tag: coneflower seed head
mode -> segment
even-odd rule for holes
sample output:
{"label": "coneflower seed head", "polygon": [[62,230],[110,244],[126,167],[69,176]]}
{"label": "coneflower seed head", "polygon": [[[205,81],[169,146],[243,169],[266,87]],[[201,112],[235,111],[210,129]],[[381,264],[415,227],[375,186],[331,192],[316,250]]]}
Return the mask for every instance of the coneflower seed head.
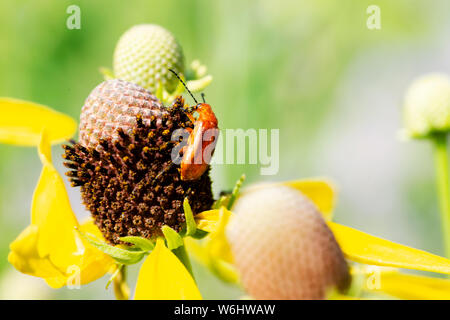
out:
{"label": "coneflower seed head", "polygon": [[262,186],[244,193],[237,201],[233,209],[234,215],[227,228],[227,234],[231,247],[235,264],[240,274],[242,284],[249,295],[256,299],[324,299],[328,290],[336,288],[345,289],[348,285],[350,279],[347,264],[339,247],[332,233],[314,204],[297,190],[283,186]]}

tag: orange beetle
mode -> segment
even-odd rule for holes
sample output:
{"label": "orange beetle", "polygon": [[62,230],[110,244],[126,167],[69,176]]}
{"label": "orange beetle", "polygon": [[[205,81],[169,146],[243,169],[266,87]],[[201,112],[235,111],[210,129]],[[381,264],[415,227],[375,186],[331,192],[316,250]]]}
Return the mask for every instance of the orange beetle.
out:
{"label": "orange beetle", "polygon": [[205,103],[199,103],[192,109],[200,114],[196,120],[195,120],[191,114],[189,116],[194,124],[194,128],[189,136],[187,146],[183,147],[183,157],[181,163],[181,180],[195,180],[201,177],[208,167],[218,136],[218,122],[210,105]]}
{"label": "orange beetle", "polygon": [[[181,162],[181,179],[186,181],[199,179],[207,169],[212,155],[213,155],[219,132],[218,127],[218,121],[210,105],[205,103],[198,103],[197,101],[186,85],[176,72],[169,69],[180,81],[185,87],[196,103],[196,105],[188,115],[189,119],[194,123],[194,127],[190,133],[188,138],[187,145],[182,148],[183,152],[183,156]],[[195,112],[199,113],[197,119],[194,118],[193,113]],[[203,102],[204,100],[204,95],[202,94]]]}

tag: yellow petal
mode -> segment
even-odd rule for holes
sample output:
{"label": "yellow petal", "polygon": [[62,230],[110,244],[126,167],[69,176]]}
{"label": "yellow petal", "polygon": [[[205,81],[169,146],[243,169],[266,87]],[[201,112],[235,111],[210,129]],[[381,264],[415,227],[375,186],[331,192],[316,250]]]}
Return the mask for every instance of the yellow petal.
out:
{"label": "yellow petal", "polygon": [[9,98],[0,98],[0,143],[4,143],[27,146],[38,146],[42,132],[45,128],[48,132],[50,143],[56,143],[61,142],[73,136],[76,131],[77,125],[75,121],[70,117],[45,106],[26,101]]}
{"label": "yellow petal", "polygon": [[233,264],[223,260],[219,257],[214,257],[214,250],[210,250],[211,248],[208,243],[210,239],[208,238],[201,241],[188,237],[184,239],[187,250],[198,262],[210,269],[217,277],[226,282],[235,284],[239,282],[239,276],[237,271]]}
{"label": "yellow petal", "polygon": [[77,226],[82,230],[86,230],[102,238],[99,231],[90,221],[80,226],[71,208],[69,199],[62,179],[51,163],[50,145],[44,131],[38,148],[43,167],[40,178],[34,193],[32,204],[31,223],[11,245],[11,251],[8,260],[21,272],[44,278],[51,287],[58,288],[67,284],[84,284],[103,276],[111,267],[113,263],[112,259],[80,238],[75,229]]}
{"label": "yellow petal", "polygon": [[205,266],[209,266],[209,256],[206,250],[205,241],[199,240],[189,237],[185,237],[184,239],[184,243],[186,247],[186,251],[189,252],[190,256],[193,256],[197,261]]}
{"label": "yellow petal", "polygon": [[140,300],[197,300],[202,298],[193,278],[176,256],[164,245],[164,240],[160,238],[156,242],[156,247],[146,259],[140,270],[136,287],[135,295],[135,299]]}
{"label": "yellow petal", "polygon": [[[84,254],[82,255],[82,259],[80,263],[80,280],[81,284],[85,284],[96,280],[112,270],[115,265],[115,261],[110,257],[91,245],[85,240],[83,240],[83,245],[85,248]],[[90,218],[80,225],[80,230],[84,233],[88,233],[95,236],[95,237],[104,241],[104,238],[100,231],[91,218]]]}
{"label": "yellow petal", "polygon": [[99,229],[95,224],[93,219],[90,217],[81,222],[80,227],[79,226],[81,232],[86,233],[92,235],[96,238],[104,242],[106,242],[106,241],[103,236],[103,235]]}
{"label": "yellow petal", "polygon": [[39,228],[38,252],[41,257],[49,256],[52,263],[64,271],[69,264],[75,264],[79,259],[80,251],[76,240],[78,236],[75,229],[79,225],[71,208],[70,202],[62,179],[54,167],[47,161],[45,161],[38,184],[33,195],[31,219],[31,223]]}
{"label": "yellow petal", "polygon": [[450,274],[450,260],[430,253],[386,240],[368,234],[346,226],[331,222],[327,222],[332,231],[345,256],[349,259],[358,262],[375,265],[394,267]]}
{"label": "yellow petal", "polygon": [[195,216],[195,220],[197,224],[197,229],[199,229],[208,232],[213,232],[218,228],[220,216],[220,211],[219,209],[216,209],[212,210],[204,211],[196,215]]}
{"label": "yellow petal", "polygon": [[221,207],[218,211],[219,219],[216,230],[211,233],[209,241],[207,243],[207,249],[210,255],[213,259],[217,259],[222,260],[229,263],[233,263],[233,258],[230,246],[226,237],[226,227],[232,215],[232,213],[224,207]]}
{"label": "yellow petal", "polygon": [[334,207],[335,203],[335,188],[332,183],[322,180],[307,179],[303,180],[296,180],[292,181],[284,182],[282,184],[296,189],[300,191],[312,201],[317,206],[319,210],[323,215],[326,220],[331,220]]}
{"label": "yellow petal", "polygon": [[219,278],[223,281],[232,284],[238,284],[239,282],[239,274],[235,266],[232,264],[223,260],[217,259],[211,259],[210,262],[209,267],[212,272]]}
{"label": "yellow petal", "polygon": [[31,224],[36,225],[39,229],[38,251],[40,256],[44,257],[48,256],[52,263],[62,270],[66,270],[69,265],[75,264],[79,263],[80,257],[84,249],[75,229],[79,224],[71,208],[70,201],[63,180],[51,163],[51,152],[46,129],[42,134],[38,149],[39,154],[43,167],[40,178],[34,193],[32,203]]}
{"label": "yellow petal", "polygon": [[68,277],[67,276],[67,275],[62,276],[64,277],[52,277],[44,278],[45,281],[48,285],[49,286],[54,289],[58,289],[61,288],[67,284]]}
{"label": "yellow petal", "polygon": [[[65,285],[83,285],[95,281],[114,269],[115,263],[113,259],[99,250],[92,246],[85,240],[80,239],[77,233],[75,240],[77,242],[78,250],[79,251],[74,254],[75,258],[74,264],[67,264],[65,267],[64,278],[49,277],[45,278],[46,283],[53,288],[59,288]],[[100,232],[91,219],[89,219],[80,225],[80,230],[94,235],[100,239],[104,239]]]}
{"label": "yellow petal", "polygon": [[26,274],[44,278],[53,277],[64,278],[64,275],[47,259],[42,259],[37,252],[38,230],[37,226],[30,225],[24,230],[21,233],[10,245],[10,252],[8,256],[8,261],[19,271]]}
{"label": "yellow petal", "polygon": [[231,283],[237,283],[239,280],[239,276],[237,271],[233,265],[233,257],[230,246],[226,237],[226,227],[233,214],[223,206],[218,210],[213,210],[204,212],[198,224],[202,225],[202,221],[207,226],[206,230],[210,230],[211,234],[205,239],[206,241],[205,246],[198,246],[193,248],[198,250],[196,253],[214,274],[224,281]]}
{"label": "yellow petal", "polygon": [[47,131],[45,128],[41,133],[41,137],[40,141],[38,145],[38,154],[42,164],[45,166],[48,166],[53,167],[52,161],[51,150],[51,146]]}
{"label": "yellow petal", "polygon": [[329,294],[328,294],[326,298],[326,300],[363,300],[362,298],[356,297],[351,296],[347,295],[337,292],[333,292]]}
{"label": "yellow petal", "polygon": [[450,280],[409,274],[404,274],[397,272],[381,272],[378,291],[381,291],[387,294],[401,299],[426,300],[430,299],[435,300],[450,300]]}

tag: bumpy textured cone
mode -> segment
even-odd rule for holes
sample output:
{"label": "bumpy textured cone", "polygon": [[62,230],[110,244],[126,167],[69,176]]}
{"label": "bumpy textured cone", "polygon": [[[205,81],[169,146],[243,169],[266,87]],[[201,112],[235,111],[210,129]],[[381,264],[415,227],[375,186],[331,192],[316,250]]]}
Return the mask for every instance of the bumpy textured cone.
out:
{"label": "bumpy textured cone", "polygon": [[81,195],[86,208],[91,212],[98,227],[109,242],[118,244],[123,236],[138,236],[150,238],[160,235],[162,225],[168,225],[178,232],[182,228],[185,218],[183,208],[183,201],[187,196],[195,214],[209,209],[213,202],[209,169],[196,181],[182,181],[180,177],[179,166],[172,163],[172,151],[178,142],[172,140],[172,133],[177,129],[194,127],[187,115],[183,100],[180,96],[170,108],[164,108],[150,93],[136,85],[119,80],[111,80],[103,83],[93,90],[82,110],[80,129],[80,143],[74,141],[69,145],[65,145],[65,166],[71,170],[67,173],[73,186],[81,186]]}
{"label": "bumpy textured cone", "polygon": [[450,130],[450,78],[443,74],[430,74],[415,80],[406,93],[405,101],[404,116],[406,133],[412,137],[425,137],[431,133],[436,132],[446,132]]}
{"label": "bumpy textured cone", "polygon": [[227,234],[232,250],[236,265],[241,276],[241,281],[246,291],[255,299],[324,299],[328,289],[336,288],[343,289],[347,287],[350,279],[346,262],[340,249],[332,233],[312,202],[295,189],[282,186],[271,186],[253,189],[239,198],[233,209],[235,214],[227,229]]}
{"label": "bumpy textured cone", "polygon": [[106,81],[98,85],[90,94],[86,100],[81,113],[80,119],[79,134],[80,143],[87,147],[97,147],[100,139],[111,140],[115,140],[118,136],[117,129],[121,128],[126,134],[131,134],[132,130],[136,123],[136,116],[141,115],[144,123],[149,125],[153,120],[157,126],[161,126],[161,121],[162,115],[167,113],[157,98],[146,90],[139,86],[125,81],[116,79]]}
{"label": "bumpy textured cone", "polygon": [[115,77],[137,84],[154,93],[157,87],[158,80],[160,80],[168,92],[172,92],[178,86],[178,80],[168,69],[172,69],[178,73],[184,73],[184,58],[181,46],[178,43],[173,35],[167,30],[157,25],[147,24],[134,26],[124,33],[117,44],[114,54],[113,65]]}

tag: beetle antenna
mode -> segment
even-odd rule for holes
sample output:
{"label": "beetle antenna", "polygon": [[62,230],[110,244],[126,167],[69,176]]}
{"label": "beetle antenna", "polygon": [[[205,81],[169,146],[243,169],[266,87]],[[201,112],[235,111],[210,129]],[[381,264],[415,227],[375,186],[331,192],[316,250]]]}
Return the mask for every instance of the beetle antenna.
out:
{"label": "beetle antenna", "polygon": [[204,104],[205,103],[206,103],[205,99],[205,95],[202,91],[201,96]]}
{"label": "beetle antenna", "polygon": [[178,79],[183,85],[188,92],[191,96],[195,102],[197,105],[198,103],[198,102],[192,93],[188,88],[184,81],[181,78],[174,70],[170,69],[168,70],[171,71]]}

